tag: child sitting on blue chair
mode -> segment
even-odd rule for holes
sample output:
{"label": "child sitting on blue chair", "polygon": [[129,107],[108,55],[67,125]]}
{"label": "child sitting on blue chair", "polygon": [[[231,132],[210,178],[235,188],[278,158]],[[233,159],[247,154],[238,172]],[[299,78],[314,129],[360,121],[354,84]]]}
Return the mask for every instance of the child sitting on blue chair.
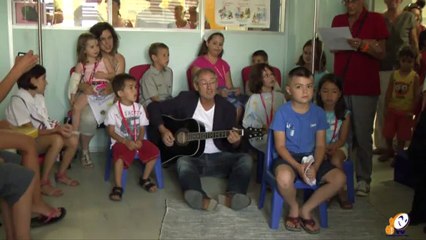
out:
{"label": "child sitting on blue chair", "polygon": [[[314,92],[314,83],[312,73],[304,67],[297,67],[290,71],[286,89],[287,93],[291,96],[291,100],[279,108],[275,115],[271,128],[274,132],[275,147],[279,157],[275,161],[273,165],[273,172],[275,173],[278,189],[281,194],[289,206],[289,213],[284,222],[285,228],[290,231],[301,231],[302,227],[307,233],[319,233],[320,229],[312,217],[312,211],[323,202],[336,194],[345,184],[346,178],[343,172],[335,167],[328,161],[323,161],[326,153],[326,142],[325,137],[328,126],[325,113],[321,108],[313,104],[312,100]],[[321,185],[304,204],[300,208],[296,198],[296,190],[294,186],[296,177],[300,177],[305,183],[312,184],[316,179],[316,183]],[[314,162],[302,163],[302,158],[313,155]]]}
{"label": "child sitting on blue chair", "polygon": [[[343,95],[343,87],[342,80],[337,76],[331,73],[325,75],[320,79],[316,99],[317,105],[325,110],[328,124],[328,129],[326,129],[326,157],[332,164],[343,171],[344,167],[344,163],[348,158],[348,147],[347,140],[350,129],[350,112],[347,108]],[[353,207],[352,203],[348,200],[347,195],[343,188],[338,193],[338,199],[341,209],[352,209]]]}
{"label": "child sitting on blue chair", "polygon": [[149,124],[143,106],[136,102],[137,97],[136,82],[135,78],[127,74],[120,74],[115,76],[112,82],[112,88],[118,100],[109,110],[105,122],[108,133],[111,138],[111,146],[114,165],[114,174],[115,184],[109,196],[112,201],[121,201],[123,190],[121,181],[122,177],[123,168],[128,168],[134,160],[136,152],[140,160],[145,166],[143,174],[139,179],[139,183],[147,192],[155,192],[157,188],[155,183],[149,178],[155,165],[157,159],[159,155],[159,150],[154,144],[147,140],[144,140],[144,127]]}

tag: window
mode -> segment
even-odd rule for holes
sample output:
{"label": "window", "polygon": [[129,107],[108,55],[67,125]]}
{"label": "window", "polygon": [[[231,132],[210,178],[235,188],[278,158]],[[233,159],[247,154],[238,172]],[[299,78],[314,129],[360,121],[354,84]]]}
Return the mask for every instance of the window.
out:
{"label": "window", "polygon": [[[217,29],[251,31],[250,30],[280,31],[281,16],[284,10],[285,0],[44,0],[41,9],[43,18],[42,23],[47,26],[64,27],[89,27],[99,21],[108,21],[115,27],[130,27],[143,29],[150,28],[163,29],[167,28],[178,29],[200,29],[200,18],[204,21],[203,25],[204,29]],[[38,20],[37,0],[13,0],[13,24],[20,25],[36,24]]]}

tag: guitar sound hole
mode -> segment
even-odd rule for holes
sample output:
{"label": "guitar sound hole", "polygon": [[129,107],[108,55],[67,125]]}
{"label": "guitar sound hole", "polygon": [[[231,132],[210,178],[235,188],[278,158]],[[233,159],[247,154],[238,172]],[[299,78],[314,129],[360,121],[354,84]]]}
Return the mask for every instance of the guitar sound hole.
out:
{"label": "guitar sound hole", "polygon": [[187,144],[188,141],[187,136],[188,136],[186,132],[180,131],[182,132],[177,132],[176,137],[176,141],[178,145],[183,145]]}

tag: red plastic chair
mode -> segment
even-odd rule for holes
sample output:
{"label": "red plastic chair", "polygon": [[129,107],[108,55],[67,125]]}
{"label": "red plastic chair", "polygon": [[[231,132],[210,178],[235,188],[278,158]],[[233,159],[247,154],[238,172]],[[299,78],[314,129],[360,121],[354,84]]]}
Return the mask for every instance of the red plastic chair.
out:
{"label": "red plastic chair", "polygon": [[72,74],[75,70],[75,66],[73,66],[70,70],[69,73],[71,77]]}
{"label": "red plastic chair", "polygon": [[[245,87],[250,78],[251,66],[246,66],[248,67],[244,67],[241,72],[242,75],[243,85]],[[274,67],[272,67],[275,78],[281,88],[281,83],[282,79],[280,70],[278,68]]]}
{"label": "red plastic chair", "polygon": [[132,76],[136,79],[136,86],[138,93],[137,98],[137,102],[139,102],[140,92],[141,87],[140,86],[140,81],[144,73],[149,69],[151,65],[149,64],[143,64],[141,65],[137,65],[130,68],[129,73]]}
{"label": "red plastic chair", "polygon": [[186,74],[187,78],[188,90],[195,91],[192,80],[192,75],[191,66],[187,69]]}

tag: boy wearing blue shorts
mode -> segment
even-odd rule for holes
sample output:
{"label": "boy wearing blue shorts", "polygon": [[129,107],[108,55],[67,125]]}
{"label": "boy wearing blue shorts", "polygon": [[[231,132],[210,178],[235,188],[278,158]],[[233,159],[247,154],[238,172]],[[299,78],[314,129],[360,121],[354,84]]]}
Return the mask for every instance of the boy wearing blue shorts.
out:
{"label": "boy wearing blue shorts", "polygon": [[[291,231],[301,231],[302,227],[307,233],[319,233],[319,227],[312,218],[312,212],[319,204],[332,197],[342,188],[346,180],[344,173],[340,170],[331,165],[328,161],[323,161],[325,155],[326,145],[326,129],[328,128],[325,112],[319,107],[313,104],[312,100],[314,92],[314,80],[311,72],[303,67],[297,67],[290,71],[286,89],[287,93],[291,96],[291,100],[279,108],[275,115],[271,128],[274,132],[275,148],[278,154],[279,158],[275,160],[273,167],[279,191],[289,205],[289,213],[284,222],[285,228]],[[304,204],[300,207],[296,198],[296,190],[293,183],[298,176],[309,184],[315,182],[321,185]],[[302,158],[313,154],[314,162],[310,164],[302,163]]]}

